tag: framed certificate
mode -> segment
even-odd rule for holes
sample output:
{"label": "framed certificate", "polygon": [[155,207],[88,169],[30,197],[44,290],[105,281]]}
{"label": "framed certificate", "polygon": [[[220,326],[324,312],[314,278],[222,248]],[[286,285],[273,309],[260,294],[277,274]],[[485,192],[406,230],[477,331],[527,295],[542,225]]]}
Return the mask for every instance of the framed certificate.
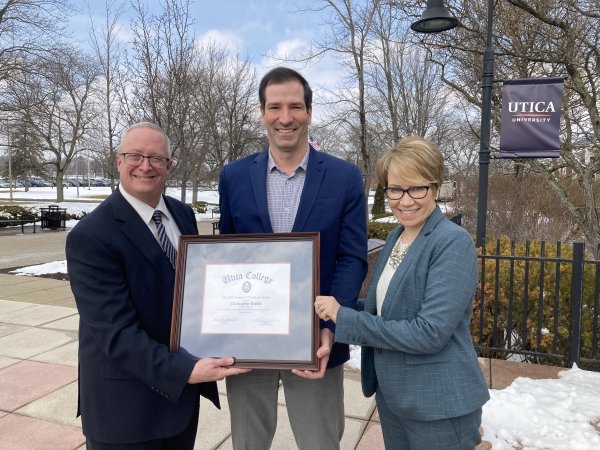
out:
{"label": "framed certificate", "polygon": [[319,363],[316,354],[319,343],[319,321],[312,305],[319,290],[319,233],[303,232],[298,233],[241,234],[231,235],[181,236],[178,250],[170,346],[171,351],[185,352],[195,357],[235,357],[235,366],[249,368],[296,369],[319,370]]}

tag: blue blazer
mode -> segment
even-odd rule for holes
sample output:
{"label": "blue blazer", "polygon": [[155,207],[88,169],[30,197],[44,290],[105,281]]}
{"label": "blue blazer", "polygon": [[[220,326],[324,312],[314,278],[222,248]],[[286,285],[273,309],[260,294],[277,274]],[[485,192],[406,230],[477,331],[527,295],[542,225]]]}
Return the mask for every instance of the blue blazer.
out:
{"label": "blue blazer", "polygon": [[407,252],[392,278],[382,306],[381,316],[376,316],[376,294],[377,284],[393,247],[403,229],[402,225],[391,232],[379,257],[364,305],[364,312],[340,307],[337,316],[336,341],[362,345],[361,375],[364,394],[368,397],[377,392],[400,417],[417,420],[436,420],[465,415],[481,407],[490,397],[473,347],[470,331],[473,299],[478,279],[477,257],[472,238],[464,229],[453,223],[436,207]]}
{"label": "blue blazer", "polygon": [[[366,207],[361,173],[356,166],[329,155],[316,151],[311,146],[307,166],[305,182],[292,232],[320,232],[320,294],[333,295],[344,305],[354,307],[367,270],[367,250]],[[272,229],[268,210],[266,184],[268,153],[266,149],[262,151],[226,165],[221,173],[219,186],[220,204],[220,234],[247,233],[272,233]],[[349,350],[347,344],[334,344],[327,367],[336,367],[349,359]],[[327,327],[335,332],[335,325],[329,321],[321,323],[321,327]]]}
{"label": "blue blazer", "polygon": [[[200,394],[219,404],[216,383],[186,384],[196,361],[185,356],[168,352],[174,287],[174,270],[149,228],[117,189],[114,193],[74,227],[67,236],[66,251],[69,278],[80,316],[79,335],[79,405],[84,435],[97,441],[118,444],[139,442],[176,435],[188,425]],[[196,220],[190,207],[170,197],[163,197],[182,234],[197,234]]]}

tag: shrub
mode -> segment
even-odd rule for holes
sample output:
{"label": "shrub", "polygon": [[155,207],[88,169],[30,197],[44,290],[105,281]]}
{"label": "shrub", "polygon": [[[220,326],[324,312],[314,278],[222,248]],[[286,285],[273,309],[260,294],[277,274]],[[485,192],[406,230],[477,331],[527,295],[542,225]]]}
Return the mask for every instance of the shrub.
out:
{"label": "shrub", "polygon": [[[487,256],[479,261],[480,280],[485,269],[484,284],[480,282],[475,300],[471,332],[475,343],[486,347],[505,348],[510,337],[510,347],[519,350],[564,355],[569,355],[569,333],[571,285],[573,248],[571,244],[561,244],[558,257],[556,244],[547,245],[538,240],[518,244],[506,237],[496,240],[488,239],[485,246]],[[596,306],[596,271],[600,269],[592,260],[584,265],[581,319],[581,357],[590,357],[593,352],[594,311]],[[492,357],[505,359],[507,352],[495,352]],[[540,362],[540,358],[528,355],[525,359]],[[552,358],[543,363],[555,364]],[[501,255],[497,259],[491,255]],[[480,335],[480,323],[483,327]]]}
{"label": "shrub", "polygon": [[87,211],[83,211],[78,213],[69,213],[68,210],[65,214],[66,221],[67,220],[79,220],[81,219],[89,213]]}
{"label": "shrub", "polygon": [[190,204],[190,205],[196,214],[205,213],[206,213],[207,209],[208,203],[203,201],[198,201],[196,202]]}
{"label": "shrub", "polygon": [[33,209],[28,208],[18,205],[14,205],[0,205],[0,219],[14,219],[33,220],[38,218],[37,212]]}
{"label": "shrub", "polygon": [[[396,221],[392,222],[382,222],[375,220],[387,217],[392,217],[393,213],[385,212],[379,215],[373,216],[373,220],[368,221],[368,238],[380,239],[385,240],[390,232],[394,229],[400,225]],[[452,218],[450,214],[445,214],[449,219]]]}
{"label": "shrub", "polygon": [[[4,220],[11,219],[19,219],[32,221],[41,219],[41,214],[38,207],[29,208],[19,205],[5,204],[0,206],[0,219]],[[84,211],[72,213],[65,211],[65,220],[80,220],[89,213]],[[0,224],[0,226],[7,226],[11,224]]]}
{"label": "shrub", "polygon": [[385,240],[390,232],[398,226],[398,223],[369,221],[368,226],[368,239],[378,239]]}

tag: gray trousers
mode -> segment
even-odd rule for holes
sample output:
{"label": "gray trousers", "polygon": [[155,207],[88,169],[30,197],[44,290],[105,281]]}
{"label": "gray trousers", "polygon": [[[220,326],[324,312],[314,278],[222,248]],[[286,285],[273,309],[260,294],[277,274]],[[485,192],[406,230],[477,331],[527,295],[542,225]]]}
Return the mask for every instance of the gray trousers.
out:
{"label": "gray trousers", "polygon": [[228,401],[230,411],[233,446],[234,450],[266,450],[270,448],[277,427],[277,409],[279,381],[282,381],[290,424],[298,447],[302,450],[339,450],[344,428],[343,379],[343,365],[326,370],[323,380],[309,380],[296,376],[289,371],[267,370],[255,369],[248,373],[226,378]]}

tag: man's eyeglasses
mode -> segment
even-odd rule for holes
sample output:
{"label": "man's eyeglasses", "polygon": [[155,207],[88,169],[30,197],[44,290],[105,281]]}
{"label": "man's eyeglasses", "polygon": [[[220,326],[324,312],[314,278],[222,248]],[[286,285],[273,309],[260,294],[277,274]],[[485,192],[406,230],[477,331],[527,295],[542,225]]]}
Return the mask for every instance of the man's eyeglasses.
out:
{"label": "man's eyeglasses", "polygon": [[387,198],[391,200],[400,200],[406,192],[412,199],[423,199],[427,194],[431,186],[427,185],[428,186],[416,186],[405,189],[398,187],[388,187],[383,189]]}
{"label": "man's eyeglasses", "polygon": [[140,166],[145,158],[146,158],[151,166],[155,168],[165,168],[170,160],[170,159],[165,157],[159,156],[146,156],[136,153],[120,153],[124,160],[127,165],[135,167]]}

